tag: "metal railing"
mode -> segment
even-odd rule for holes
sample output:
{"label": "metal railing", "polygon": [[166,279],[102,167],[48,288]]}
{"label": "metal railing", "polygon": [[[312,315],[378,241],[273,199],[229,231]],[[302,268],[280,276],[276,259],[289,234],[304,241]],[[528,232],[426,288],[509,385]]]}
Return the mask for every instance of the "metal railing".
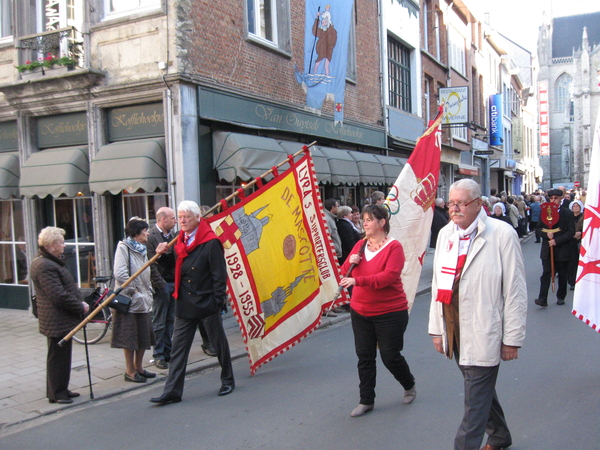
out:
{"label": "metal railing", "polygon": [[18,37],[16,41],[16,46],[19,50],[19,61],[21,65],[27,62],[46,58],[49,54],[58,58],[65,56],[71,57],[75,62],[77,67],[82,67],[83,53],[83,43],[80,34],[74,26],[58,29],[30,35]]}

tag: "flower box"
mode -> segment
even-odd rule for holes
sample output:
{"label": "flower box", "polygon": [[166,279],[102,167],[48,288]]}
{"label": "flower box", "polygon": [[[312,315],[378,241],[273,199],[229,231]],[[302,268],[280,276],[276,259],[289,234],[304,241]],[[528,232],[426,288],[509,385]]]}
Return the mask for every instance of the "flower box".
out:
{"label": "flower box", "polygon": [[67,72],[72,68],[68,66],[55,66],[50,68],[42,67],[35,68],[34,70],[22,72],[21,75],[21,79],[25,81],[29,80],[36,79],[46,76],[57,76]]}

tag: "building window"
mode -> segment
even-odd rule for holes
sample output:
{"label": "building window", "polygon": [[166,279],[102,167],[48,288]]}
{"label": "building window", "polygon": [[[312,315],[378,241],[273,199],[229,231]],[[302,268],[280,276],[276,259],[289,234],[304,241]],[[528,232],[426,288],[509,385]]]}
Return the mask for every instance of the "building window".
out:
{"label": "building window", "polygon": [[450,65],[459,73],[464,76],[466,76],[466,66],[465,43],[465,38],[454,28],[450,27],[449,31],[450,45]]}
{"label": "building window", "polygon": [[106,16],[110,19],[121,16],[158,9],[161,5],[161,0],[107,0],[106,5]]}
{"label": "building window", "polygon": [[144,193],[142,190],[140,193],[128,194],[124,193],[122,198],[123,202],[124,220],[123,225],[125,226],[132,217],[139,217],[145,220],[151,228],[156,222],[156,212],[162,207],[168,206],[168,197],[167,193]]}
{"label": "building window", "polygon": [[246,19],[248,36],[255,41],[275,47],[288,52],[291,51],[289,17],[289,0],[278,1],[272,0],[246,0]]}
{"label": "building window", "polygon": [[0,0],[0,38],[12,36],[12,0]]}
{"label": "building window", "polygon": [[24,224],[22,200],[0,200],[0,284],[28,284],[28,268],[26,254],[26,244],[24,236]]}
{"label": "building window", "polygon": [[410,49],[388,35],[388,61],[389,105],[400,109],[407,112],[412,112],[411,91],[411,69],[410,58],[411,54]]}
{"label": "building window", "polygon": [[357,74],[356,51],[356,41],[355,12],[355,8],[353,8],[352,17],[350,24],[349,36],[348,51],[347,63],[346,74],[346,78],[356,83],[357,79]]}
{"label": "building window", "polygon": [[461,140],[466,142],[467,140],[467,127],[465,126],[456,126],[451,128],[452,136],[453,138]]}
{"label": "building window", "polygon": [[54,198],[54,225],[65,230],[65,242],[66,246],[64,251],[66,266],[80,287],[94,287],[92,278],[96,276],[95,265],[95,254],[94,233],[92,200],[88,197],[79,197],[77,198]]}
{"label": "building window", "polygon": [[559,112],[563,112],[567,113],[570,108],[571,97],[573,80],[569,74],[564,73],[559,76],[555,83],[555,94],[554,111]]}

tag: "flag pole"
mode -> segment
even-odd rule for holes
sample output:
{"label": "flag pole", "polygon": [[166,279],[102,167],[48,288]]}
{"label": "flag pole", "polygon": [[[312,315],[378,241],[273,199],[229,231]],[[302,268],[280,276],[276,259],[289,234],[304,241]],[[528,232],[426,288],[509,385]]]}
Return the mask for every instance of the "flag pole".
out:
{"label": "flag pole", "polygon": [[[140,275],[150,266],[155,263],[162,254],[157,253],[149,260],[117,289],[100,304],[80,323],[57,344],[61,346],[73,337],[77,332],[91,321],[103,308],[108,307],[111,302],[117,295]],[[260,176],[261,179],[272,173],[276,169],[290,162],[290,157],[275,166]],[[300,150],[292,155],[290,155],[292,159],[304,152],[309,148],[315,145],[317,141],[313,141],[312,143],[305,146]],[[215,210],[219,208],[222,204],[218,203],[204,213],[202,217],[206,217]],[[256,178],[243,187],[243,191],[257,183]],[[224,199],[228,201],[239,194],[238,190]],[[178,238],[176,237],[168,243],[167,248],[172,247],[176,242]]]}

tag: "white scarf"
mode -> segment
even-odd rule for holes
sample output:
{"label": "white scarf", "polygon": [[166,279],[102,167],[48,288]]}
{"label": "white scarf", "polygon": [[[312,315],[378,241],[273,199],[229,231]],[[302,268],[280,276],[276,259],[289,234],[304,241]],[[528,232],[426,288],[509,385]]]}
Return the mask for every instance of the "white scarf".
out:
{"label": "white scarf", "polygon": [[[447,243],[445,251],[440,253],[441,261],[441,271],[438,275],[438,288],[436,300],[446,304],[451,304],[452,298],[452,290],[455,279],[460,275],[467,254],[472,240],[477,230],[479,214],[466,230],[461,229],[454,223],[454,231]],[[459,261],[462,255],[464,261]]]}

